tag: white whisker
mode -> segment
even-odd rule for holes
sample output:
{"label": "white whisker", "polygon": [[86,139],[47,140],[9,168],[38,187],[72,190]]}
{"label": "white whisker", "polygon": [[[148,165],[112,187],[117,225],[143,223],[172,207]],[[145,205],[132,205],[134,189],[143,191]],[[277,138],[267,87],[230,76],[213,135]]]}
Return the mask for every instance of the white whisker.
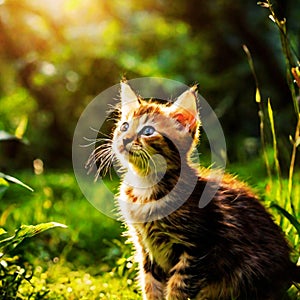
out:
{"label": "white whisker", "polygon": [[[112,150],[112,140],[107,138],[98,138],[94,140],[87,138],[84,140],[91,141],[93,142],[89,145],[95,144],[98,142],[105,142],[96,147],[90,155],[86,163],[85,167],[88,168],[88,174],[90,174],[95,166],[97,166],[97,170],[95,176],[95,181],[101,176],[105,176],[108,172],[111,178],[111,172],[110,172],[112,164],[115,159],[115,155]],[[96,165],[99,163],[99,166]]]}
{"label": "white whisker", "polygon": [[[148,158],[153,165],[154,170],[155,180],[156,182],[158,179],[157,168],[156,164],[154,160],[147,150],[145,150],[145,152]],[[150,163],[149,164],[149,168],[151,168]]]}
{"label": "white whisker", "polygon": [[111,139],[109,138],[90,138],[84,137],[82,138],[86,141],[91,143],[80,145],[80,147],[89,147],[96,144],[101,142],[104,143],[105,141],[105,144],[112,143]]}

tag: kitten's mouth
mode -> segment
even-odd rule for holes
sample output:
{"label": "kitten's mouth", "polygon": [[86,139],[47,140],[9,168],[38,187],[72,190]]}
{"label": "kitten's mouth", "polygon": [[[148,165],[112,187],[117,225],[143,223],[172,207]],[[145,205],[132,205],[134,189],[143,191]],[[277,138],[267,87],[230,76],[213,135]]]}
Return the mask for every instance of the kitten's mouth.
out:
{"label": "kitten's mouth", "polygon": [[142,151],[142,147],[139,145],[132,145],[129,147],[125,147],[125,149],[129,154],[130,155],[136,156],[140,156]]}
{"label": "kitten's mouth", "polygon": [[146,159],[145,158],[141,150],[133,150],[135,151],[130,150],[129,152],[128,150],[129,159],[131,162],[135,162],[142,159]]}
{"label": "kitten's mouth", "polygon": [[143,176],[147,175],[151,172],[153,171],[152,168],[151,159],[150,161],[148,154],[141,148],[143,147],[136,145],[138,146],[131,147],[131,149],[127,150],[128,158],[129,163],[130,163],[136,172]]}
{"label": "kitten's mouth", "polygon": [[136,151],[129,151],[128,153],[130,158],[138,158],[142,155]]}

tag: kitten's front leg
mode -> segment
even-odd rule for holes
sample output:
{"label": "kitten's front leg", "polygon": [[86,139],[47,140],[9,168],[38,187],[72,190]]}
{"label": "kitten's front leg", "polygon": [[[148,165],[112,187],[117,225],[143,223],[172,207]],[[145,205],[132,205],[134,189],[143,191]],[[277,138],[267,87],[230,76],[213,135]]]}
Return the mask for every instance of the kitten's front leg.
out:
{"label": "kitten's front leg", "polygon": [[195,262],[193,258],[184,252],[180,257],[179,262],[171,269],[170,273],[170,277],[167,283],[166,298],[168,300],[180,300],[193,299],[196,297],[200,290],[201,277],[197,276],[197,271],[194,269],[196,268],[194,264]]}
{"label": "kitten's front leg", "polygon": [[154,277],[151,272],[147,272],[149,273],[144,274],[144,286],[142,287],[143,289],[143,299],[146,300],[160,300],[164,299],[164,284],[156,279]]}
{"label": "kitten's front leg", "polygon": [[160,300],[164,299],[165,280],[160,268],[155,263],[150,261],[149,255],[147,253],[143,253],[143,260],[140,264],[140,281],[142,289],[143,295],[143,299],[146,300]]}

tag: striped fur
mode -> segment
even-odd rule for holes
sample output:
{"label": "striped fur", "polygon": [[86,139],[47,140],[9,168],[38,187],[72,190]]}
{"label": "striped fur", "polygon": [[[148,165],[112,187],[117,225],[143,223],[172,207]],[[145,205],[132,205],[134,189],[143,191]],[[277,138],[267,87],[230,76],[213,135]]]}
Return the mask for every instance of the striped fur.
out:
{"label": "striped fur", "polygon": [[[115,129],[111,148],[114,155],[125,169],[118,196],[118,201],[121,215],[128,228],[128,235],[135,247],[137,260],[139,264],[139,280],[144,300],[216,299],[228,300],[233,299],[248,300],[282,299],[284,291],[291,285],[295,274],[299,272],[289,258],[290,250],[279,227],[275,225],[270,215],[247,186],[226,174],[220,184],[210,176],[207,176],[208,170],[196,169],[190,162],[190,153],[198,142],[200,122],[198,118],[195,92],[190,90],[180,97],[181,105],[187,104],[187,111],[177,104],[161,104],[153,100],[147,101],[136,96],[127,84],[123,82],[121,94],[122,101],[120,118]],[[218,183],[219,187],[213,199],[203,208],[199,208],[199,200],[205,187],[214,188]]]}

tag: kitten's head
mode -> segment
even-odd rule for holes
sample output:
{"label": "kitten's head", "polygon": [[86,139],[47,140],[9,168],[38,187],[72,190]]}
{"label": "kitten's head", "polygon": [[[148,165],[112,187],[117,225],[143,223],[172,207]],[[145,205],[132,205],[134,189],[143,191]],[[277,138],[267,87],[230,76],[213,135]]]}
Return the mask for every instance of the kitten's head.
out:
{"label": "kitten's head", "polygon": [[154,99],[146,100],[136,95],[126,82],[121,82],[121,105],[120,109],[121,115],[114,132],[112,144],[112,150],[124,168],[132,168],[138,175],[148,175],[154,172],[165,172],[166,168],[175,168],[188,161],[190,153],[198,141],[199,128],[200,124],[197,108],[197,104],[196,87],[191,88],[179,96],[175,102],[160,103]]}

